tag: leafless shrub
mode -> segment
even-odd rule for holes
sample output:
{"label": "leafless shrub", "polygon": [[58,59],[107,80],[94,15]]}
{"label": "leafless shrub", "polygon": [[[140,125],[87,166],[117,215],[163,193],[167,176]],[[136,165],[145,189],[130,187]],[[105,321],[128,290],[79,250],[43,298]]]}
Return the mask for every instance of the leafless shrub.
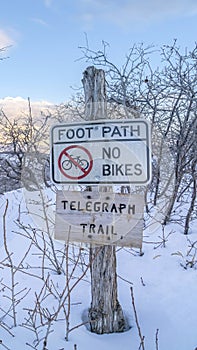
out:
{"label": "leafless shrub", "polygon": [[17,326],[17,307],[20,302],[26,297],[30,290],[26,288],[19,289],[19,286],[15,275],[19,272],[22,265],[31,248],[32,242],[28,247],[21,260],[15,265],[13,257],[13,253],[9,251],[7,239],[7,233],[6,218],[9,202],[7,199],[5,209],[3,216],[3,234],[4,248],[6,256],[0,263],[1,267],[5,268],[9,268],[10,274],[10,285],[6,284],[1,279],[1,285],[5,294],[2,296],[10,301],[10,304],[6,310],[0,309],[3,313],[3,317],[0,319],[4,319],[6,316],[10,316],[12,320],[15,327]]}
{"label": "leafless shrub", "polygon": [[[91,49],[86,37],[86,46],[81,47],[82,59],[101,68],[105,69],[107,78],[108,100],[108,109],[112,111],[111,117],[116,116],[115,110],[117,109],[119,118],[128,118],[143,117],[149,120],[152,125],[153,163],[153,178],[147,192],[151,193],[151,201],[145,206],[148,213],[150,207],[158,205],[161,201],[165,202],[162,221],[165,226],[171,219],[177,203],[185,192],[190,193],[190,205],[186,214],[179,221],[185,225],[184,233],[188,233],[191,219],[195,209],[196,197],[196,172],[197,158],[196,154],[197,126],[197,102],[196,83],[197,79],[196,70],[197,45],[190,51],[186,49],[182,51],[176,40],[170,45],[165,45],[158,50],[151,46],[133,45],[120,68],[109,57],[109,45],[104,41],[100,50],[95,51]],[[151,63],[151,58],[159,54],[161,58],[160,68],[154,68]],[[186,205],[181,198],[181,206]]]}
{"label": "leafless shrub", "polygon": [[[145,337],[142,333],[142,332],[138,318],[137,311],[135,303],[135,301],[133,287],[130,287],[131,297],[134,314],[134,317],[137,328],[140,341],[140,345],[138,349],[138,350],[143,349],[141,350],[145,350]],[[155,342],[156,350],[159,350],[159,339],[158,337],[159,329],[156,330],[155,338]]]}
{"label": "leafless shrub", "polygon": [[197,241],[193,242],[189,239],[187,239],[188,243],[188,245],[187,250],[185,254],[179,251],[172,253],[173,256],[177,256],[181,257],[181,261],[180,264],[183,268],[187,270],[189,268],[196,268],[197,264]]}

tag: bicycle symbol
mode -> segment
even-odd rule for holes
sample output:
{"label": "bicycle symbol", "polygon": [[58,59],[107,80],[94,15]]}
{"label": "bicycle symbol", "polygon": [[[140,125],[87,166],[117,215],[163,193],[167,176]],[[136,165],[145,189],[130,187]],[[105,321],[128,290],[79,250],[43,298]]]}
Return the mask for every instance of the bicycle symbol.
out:
{"label": "bicycle symbol", "polygon": [[[59,156],[58,161],[58,168],[62,175],[66,178],[73,181],[77,181],[77,182],[87,176],[91,172],[93,165],[93,159],[91,154],[88,149],[82,146],[78,145],[70,145],[62,150]],[[64,180],[64,183],[66,183],[66,180]],[[69,152],[73,152],[72,154]]]}
{"label": "bicycle symbol", "polygon": [[90,164],[86,159],[81,159],[81,157],[79,156],[74,157],[71,155],[70,154],[70,159],[67,159],[62,162],[62,168],[66,171],[70,170],[71,169],[73,168],[71,167],[75,167],[76,169],[80,167],[81,168],[84,170],[88,169],[88,168]]}

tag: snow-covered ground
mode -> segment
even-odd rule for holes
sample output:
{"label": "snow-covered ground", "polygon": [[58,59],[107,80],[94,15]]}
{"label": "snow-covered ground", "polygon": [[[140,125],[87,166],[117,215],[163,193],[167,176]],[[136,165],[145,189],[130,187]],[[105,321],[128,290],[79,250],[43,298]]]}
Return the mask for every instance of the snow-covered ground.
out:
{"label": "snow-covered ground", "polygon": [[[46,319],[50,320],[60,305],[61,293],[65,292],[66,278],[65,273],[57,274],[57,266],[52,264],[53,254],[47,239],[46,244],[43,251],[39,250],[39,245],[43,247],[45,240],[40,230],[38,239],[32,244],[31,236],[34,240],[34,219],[27,211],[22,189],[1,195],[0,200],[0,213],[1,217],[0,242],[0,348],[14,350],[32,349],[59,350],[68,349],[87,350],[91,349],[114,350],[138,350],[141,346],[132,303],[130,286],[132,286],[134,295],[136,309],[141,332],[144,337],[144,349],[149,350],[194,350],[197,346],[197,255],[197,233],[196,222],[193,221],[190,234],[185,236],[180,225],[176,224],[169,224],[163,232],[159,223],[153,232],[149,226],[144,231],[143,255],[136,249],[117,248],[117,265],[119,301],[128,319],[131,328],[125,333],[102,335],[96,335],[89,332],[85,325],[76,328],[69,333],[67,343],[65,339],[65,315],[62,308],[58,314],[56,320],[52,320],[49,335],[45,345],[43,340],[47,333]],[[76,283],[78,277],[82,277],[86,264],[82,263],[88,260],[88,249],[81,250],[77,265],[73,262],[78,258],[79,248],[70,248],[69,270],[72,275],[70,282],[70,287],[74,286],[71,292],[71,302],[70,329],[82,323],[84,313],[90,305],[90,287],[89,269],[83,278]],[[67,255],[63,253],[64,244],[53,240],[55,250],[60,263],[62,257]],[[65,312],[68,311],[69,298],[65,298]],[[61,267],[63,272],[65,268],[65,261]],[[14,265],[12,275],[10,265]],[[15,310],[13,308],[12,296],[14,300]],[[24,224],[23,230],[19,225]]]}

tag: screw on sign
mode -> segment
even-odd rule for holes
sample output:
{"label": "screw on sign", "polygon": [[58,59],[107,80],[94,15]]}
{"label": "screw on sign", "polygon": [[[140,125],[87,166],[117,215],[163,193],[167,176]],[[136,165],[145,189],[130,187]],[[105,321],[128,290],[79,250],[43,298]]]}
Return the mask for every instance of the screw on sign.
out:
{"label": "screw on sign", "polygon": [[61,173],[66,177],[73,180],[78,180],[83,178],[87,176],[90,172],[92,170],[93,162],[92,156],[88,149],[82,146],[76,145],[71,145],[63,150],[60,154],[58,160],[58,166]]}

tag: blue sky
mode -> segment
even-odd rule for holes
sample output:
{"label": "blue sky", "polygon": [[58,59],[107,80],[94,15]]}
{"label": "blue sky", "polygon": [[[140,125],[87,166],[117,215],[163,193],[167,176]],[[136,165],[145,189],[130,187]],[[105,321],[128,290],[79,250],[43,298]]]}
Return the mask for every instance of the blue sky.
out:
{"label": "blue sky", "polygon": [[129,49],[135,43],[154,44],[158,46],[172,43],[174,38],[178,39],[179,46],[193,48],[197,39],[197,0],[69,0],[8,0],[1,1],[0,22],[0,48],[11,44],[10,49],[4,54],[10,57],[0,62],[0,74],[1,78],[0,91],[0,99],[10,96],[14,97],[19,96],[25,99],[29,97],[34,101],[43,100],[58,104],[69,99],[74,92],[71,87],[76,88],[81,86],[82,73],[89,64],[84,61],[78,60],[82,55],[79,46],[85,46],[85,32],[87,36],[90,47],[94,49],[100,49],[102,40],[110,43],[109,56],[114,63],[120,65]]}

